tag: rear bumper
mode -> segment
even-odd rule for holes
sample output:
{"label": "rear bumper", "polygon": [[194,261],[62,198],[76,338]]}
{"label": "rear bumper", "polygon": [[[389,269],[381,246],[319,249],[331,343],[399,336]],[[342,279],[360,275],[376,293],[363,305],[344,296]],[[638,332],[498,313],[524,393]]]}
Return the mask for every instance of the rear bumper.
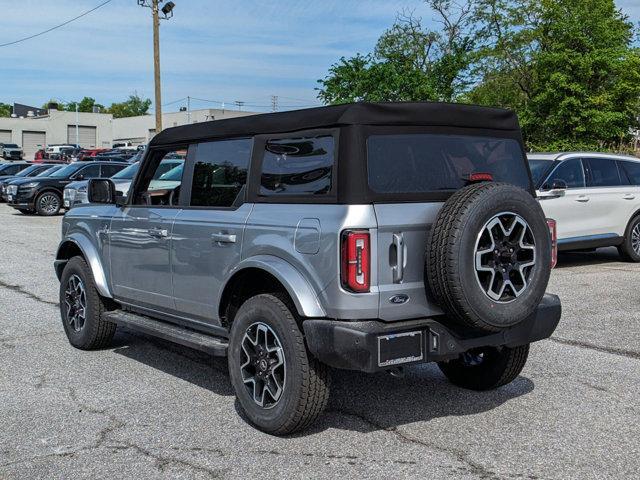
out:
{"label": "rear bumper", "polygon": [[304,320],[303,326],[308,348],[313,355],[325,364],[337,368],[370,372],[382,371],[396,366],[449,360],[472,348],[488,346],[504,346],[513,347],[530,343],[550,337],[558,325],[561,315],[561,303],[556,295],[546,294],[534,314],[528,319],[514,327],[501,332],[484,335],[472,334],[463,335],[450,329],[437,320],[429,318],[390,323],[376,320],[351,322],[347,321],[318,319]]}

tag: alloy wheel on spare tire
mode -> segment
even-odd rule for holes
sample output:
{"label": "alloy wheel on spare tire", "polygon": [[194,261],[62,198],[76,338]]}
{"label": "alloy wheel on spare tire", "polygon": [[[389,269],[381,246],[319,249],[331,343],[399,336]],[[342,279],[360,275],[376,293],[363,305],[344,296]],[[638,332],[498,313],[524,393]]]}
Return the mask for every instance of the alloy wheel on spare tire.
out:
{"label": "alloy wheel on spare tire", "polygon": [[58,214],[60,210],[61,206],[61,200],[59,195],[53,192],[44,192],[37,197],[35,206],[38,214],[42,216],[50,216]]}
{"label": "alloy wheel on spare tire", "polygon": [[468,186],[454,193],[439,212],[428,240],[425,272],[426,282],[435,300],[452,320],[466,327],[492,332],[499,331],[520,323],[533,313],[545,292],[551,269],[551,246],[549,232],[543,211],[533,196],[521,188],[508,184],[488,182]]}

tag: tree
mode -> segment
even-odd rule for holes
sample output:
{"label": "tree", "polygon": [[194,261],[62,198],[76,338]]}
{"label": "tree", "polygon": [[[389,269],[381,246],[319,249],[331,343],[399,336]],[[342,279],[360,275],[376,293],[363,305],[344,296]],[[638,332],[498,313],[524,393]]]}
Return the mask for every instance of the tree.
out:
{"label": "tree", "polygon": [[120,103],[112,103],[107,113],[111,113],[116,118],[131,117],[133,116],[146,115],[152,103],[150,99],[144,99],[136,94],[130,95],[128,100]]}
{"label": "tree", "polygon": [[479,36],[484,40],[481,58],[476,67],[482,80],[467,96],[474,103],[512,107],[519,113],[525,139],[530,146],[548,149],[596,149],[606,147],[614,148],[628,138],[630,129],[638,124],[637,117],[640,110],[640,53],[632,47],[634,29],[626,16],[616,9],[613,0],[484,0],[479,2],[473,17],[483,26]]}
{"label": "tree", "polygon": [[12,109],[10,105],[0,102],[0,117],[10,117]]}
{"label": "tree", "polygon": [[320,81],[319,96],[325,103],[342,103],[361,100],[366,101],[455,100],[469,83],[465,73],[472,59],[473,39],[468,33],[468,23],[471,12],[471,1],[459,5],[447,0],[428,0],[431,7],[438,13],[442,26],[440,31],[427,30],[422,25],[421,20],[406,12],[399,14],[394,25],[381,36],[373,53],[366,55],[359,54],[349,59],[343,58],[330,67],[328,76]]}
{"label": "tree", "polygon": [[104,111],[106,109],[103,105],[96,103],[95,99],[85,96],[80,102],[71,102],[65,105],[64,109],[68,111],[75,111],[76,103],[77,103],[79,112],[93,112],[93,107],[98,107],[100,111]]}
{"label": "tree", "polygon": [[456,101],[511,108],[519,114],[525,140],[530,148],[557,149],[616,149],[629,140],[629,130],[639,127],[640,105],[640,49],[634,47],[634,27],[615,5],[614,0],[470,0],[460,5],[450,0],[427,0],[443,26],[437,31],[426,30],[412,15],[400,14],[392,27],[381,36],[373,52],[365,55],[360,54],[332,65],[327,76],[320,81],[319,98],[328,104],[362,100],[367,101],[421,100]]}

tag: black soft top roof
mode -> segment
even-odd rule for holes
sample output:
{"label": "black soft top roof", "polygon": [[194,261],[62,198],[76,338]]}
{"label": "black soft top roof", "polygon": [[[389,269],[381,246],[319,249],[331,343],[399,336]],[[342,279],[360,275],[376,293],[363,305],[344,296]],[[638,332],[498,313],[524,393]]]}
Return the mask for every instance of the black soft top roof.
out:
{"label": "black soft top roof", "polygon": [[511,131],[519,131],[519,126],[516,114],[511,110],[483,107],[472,105],[429,102],[390,102],[388,103],[354,103],[275,113],[253,115],[228,119],[211,121],[175,127],[164,130],[152,139],[150,146],[184,143],[210,138],[248,136],[263,134],[281,133],[321,128],[327,128],[351,125],[389,125],[426,126],[474,128]]}

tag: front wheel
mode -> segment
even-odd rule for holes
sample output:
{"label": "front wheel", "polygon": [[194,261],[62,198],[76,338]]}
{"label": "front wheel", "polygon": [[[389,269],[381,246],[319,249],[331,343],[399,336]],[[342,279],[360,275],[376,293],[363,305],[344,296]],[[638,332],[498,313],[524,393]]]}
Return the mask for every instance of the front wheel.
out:
{"label": "front wheel", "polygon": [[640,262],[640,215],[633,218],[628,224],[622,244],[618,246],[618,250],[623,259],[630,262]]}
{"label": "front wheel", "polygon": [[319,416],[326,406],[329,396],[329,383],[327,367],[309,355],[306,349],[303,336],[284,296],[267,294],[262,294],[251,298],[241,305],[233,322],[229,343],[228,362],[230,377],[238,402],[249,421],[262,431],[277,435],[289,434],[306,428]]}
{"label": "front wheel", "polygon": [[438,366],[451,383],[460,387],[475,390],[487,390],[494,389],[512,382],[521,372],[527,360],[529,351],[529,344],[512,348],[506,347],[484,347],[473,349],[464,353],[457,359],[446,362],[439,362]]}
{"label": "front wheel", "polygon": [[116,324],[102,320],[102,314],[108,309],[106,302],[98,293],[90,268],[82,257],[76,256],[69,260],[62,273],[59,292],[61,317],[65,332],[71,345],[79,349],[88,350],[106,347],[112,339],[116,329]]}
{"label": "front wheel", "polygon": [[60,196],[54,192],[44,192],[37,197],[35,204],[38,215],[45,216],[52,216],[58,214],[61,208],[62,204]]}

